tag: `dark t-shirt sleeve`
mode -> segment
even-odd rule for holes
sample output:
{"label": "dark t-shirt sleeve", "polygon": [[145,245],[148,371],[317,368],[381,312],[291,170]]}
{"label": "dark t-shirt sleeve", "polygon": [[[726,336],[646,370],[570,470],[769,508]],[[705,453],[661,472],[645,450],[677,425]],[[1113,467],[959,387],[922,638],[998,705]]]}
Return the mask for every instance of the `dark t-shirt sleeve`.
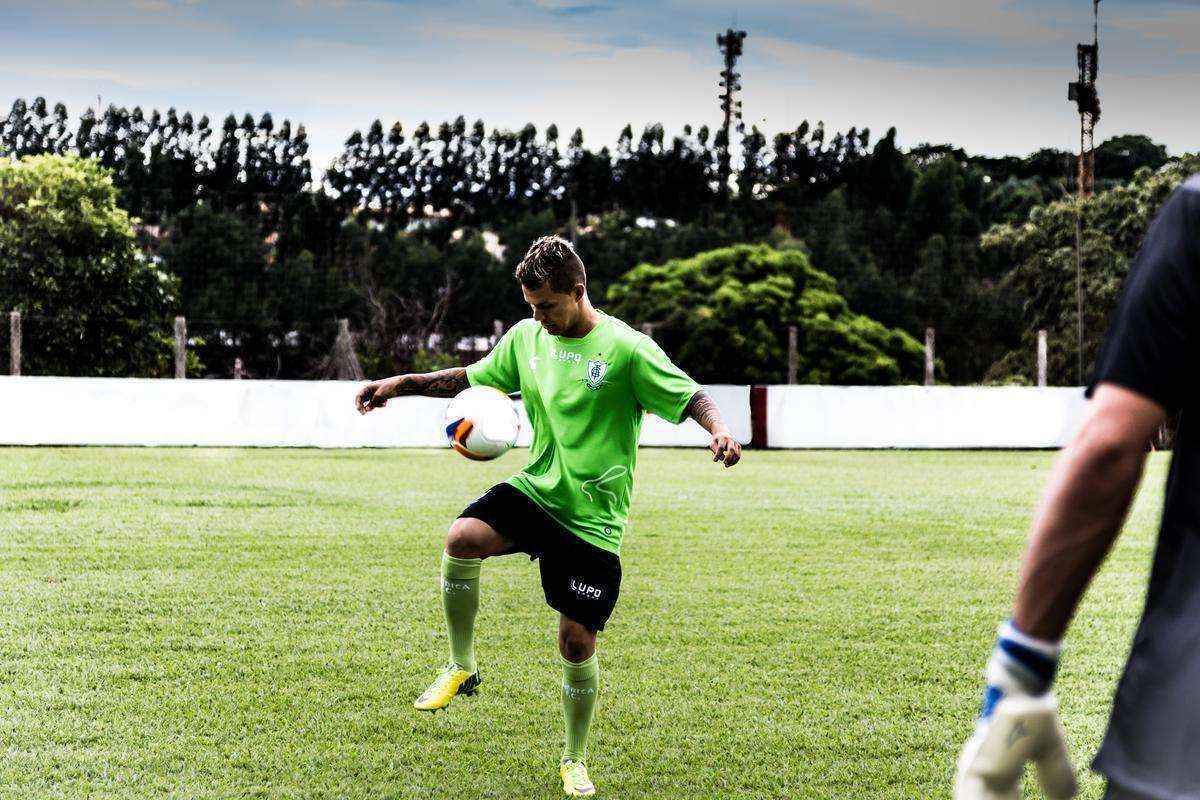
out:
{"label": "dark t-shirt sleeve", "polygon": [[1200,202],[1200,175],[1178,189],[1155,218],[1131,269],[1117,311],[1102,345],[1087,396],[1102,382],[1116,383],[1147,397],[1170,411],[1179,410],[1187,399],[1196,352],[1200,319]]}

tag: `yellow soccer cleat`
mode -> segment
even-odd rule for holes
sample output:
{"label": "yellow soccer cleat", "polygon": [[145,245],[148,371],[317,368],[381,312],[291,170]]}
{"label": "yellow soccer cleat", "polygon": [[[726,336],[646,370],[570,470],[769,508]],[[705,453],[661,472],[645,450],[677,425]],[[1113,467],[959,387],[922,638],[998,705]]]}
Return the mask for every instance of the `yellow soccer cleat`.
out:
{"label": "yellow soccer cleat", "polygon": [[470,696],[475,694],[481,681],[478,672],[469,672],[455,664],[451,664],[444,669],[433,682],[414,702],[414,707],[419,710],[435,712],[448,706],[455,696],[461,694]]}
{"label": "yellow soccer cleat", "polygon": [[560,774],[563,781],[563,789],[566,796],[573,797],[579,797],[594,796],[595,788],[588,776],[585,764],[579,761],[565,760],[560,763]]}

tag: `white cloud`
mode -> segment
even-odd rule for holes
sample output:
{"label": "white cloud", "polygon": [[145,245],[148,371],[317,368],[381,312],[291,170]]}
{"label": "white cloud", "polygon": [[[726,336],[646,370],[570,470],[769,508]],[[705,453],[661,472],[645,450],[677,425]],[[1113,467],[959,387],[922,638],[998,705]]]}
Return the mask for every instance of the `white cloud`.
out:
{"label": "white cloud", "polygon": [[460,24],[448,26],[430,22],[423,29],[427,37],[450,41],[472,44],[486,43],[504,50],[510,50],[515,47],[543,55],[564,57],[600,53],[610,49],[587,41],[578,33],[560,31],[550,28],[538,30],[508,26],[477,24]]}
{"label": "white cloud", "polygon": [[[4,73],[19,76],[31,84],[79,83],[111,84],[135,90],[172,88],[181,85],[178,76],[167,73],[141,70],[124,70],[95,66],[47,65],[12,60],[5,62],[0,60],[0,76]],[[53,93],[46,89],[28,94],[43,94],[53,100]]]}
{"label": "white cloud", "polygon": [[1012,2],[946,2],[942,0],[845,0],[845,4],[872,15],[887,15],[913,29],[942,30],[984,36],[990,39],[1018,40],[1025,43],[1058,39],[1054,31],[1032,15],[1015,8]]}
{"label": "white cloud", "polygon": [[1194,10],[1175,9],[1166,11],[1158,15],[1115,20],[1105,26],[1114,29],[1119,33],[1131,33],[1152,44],[1161,56],[1200,56],[1200,13]]}
{"label": "white cloud", "polygon": [[[274,118],[306,123],[316,165],[328,163],[351,131],[379,117],[386,123],[399,119],[409,131],[423,119],[434,123],[460,115],[502,127],[557,122],[564,135],[581,126],[589,145],[613,144],[622,125],[660,121],[672,135],[686,123],[716,125],[718,56],[710,32],[728,25],[728,7],[709,0],[641,15],[627,7],[615,24],[584,24],[514,6],[405,5],[337,0],[283,0],[272,6],[252,0],[237,14],[232,0],[158,13],[135,13],[129,0],[118,16],[107,4],[43,0],[54,9],[36,29],[0,35],[0,111],[13,97],[40,95],[65,102],[74,116],[103,93],[105,103],[186,109],[218,119],[229,113],[272,111]],[[919,65],[795,43],[801,35],[779,3],[751,0],[739,14],[778,12],[774,25],[753,26],[742,66],[746,120],[771,133],[793,128],[803,119],[824,119],[831,130],[866,125],[878,136],[895,124],[904,142],[951,141],[974,151],[1023,153],[1042,146],[1075,147],[1077,120],[1064,94],[1075,70],[1073,43],[1083,33],[1073,21],[1056,29],[1035,13],[1027,18],[1005,3],[944,3],[939,0],[846,0],[861,14],[908,19],[913,29],[951,29],[1009,36],[1058,36],[1070,40],[1038,48],[1045,56],[1036,69],[1014,55],[1012,67],[931,64]],[[1196,148],[1197,114],[1190,103],[1195,62],[1150,55],[1181,52],[1200,39],[1200,14],[1181,9],[1164,16],[1113,18],[1101,67],[1102,137],[1130,131],[1146,132],[1177,151]],[[618,49],[604,42],[635,28],[642,35]],[[55,46],[68,22],[76,32],[70,47]],[[561,8],[584,0],[544,0]],[[679,22],[661,22],[678,10]]]}
{"label": "white cloud", "polygon": [[[1025,153],[1042,146],[1072,150],[1078,146],[1078,116],[1066,97],[1066,83],[1073,78],[1070,64],[1063,69],[939,67],[899,64],[797,45],[761,36],[756,44],[772,56],[778,75],[773,79],[746,81],[745,106],[748,120],[767,115],[767,126],[771,131],[792,126],[797,115],[826,121],[828,128],[869,125],[876,137],[895,124],[904,143],[911,145],[922,141],[951,142],[975,153]],[[1198,116],[1172,98],[1186,96],[1193,77],[1183,72],[1144,77],[1120,73],[1111,66],[1099,85],[1104,112],[1097,130],[1098,140],[1123,133],[1141,132],[1168,143],[1173,150],[1196,149],[1194,132]],[[790,83],[780,76],[793,75]]]}
{"label": "white cloud", "polygon": [[555,11],[559,11],[583,8],[596,5],[596,0],[533,0],[534,5],[545,10]]}

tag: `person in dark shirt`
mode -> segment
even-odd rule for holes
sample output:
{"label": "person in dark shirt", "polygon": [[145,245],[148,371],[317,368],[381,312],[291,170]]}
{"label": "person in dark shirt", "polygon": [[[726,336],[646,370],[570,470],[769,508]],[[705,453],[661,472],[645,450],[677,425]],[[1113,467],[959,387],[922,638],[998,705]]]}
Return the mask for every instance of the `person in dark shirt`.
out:
{"label": "person in dark shirt", "polygon": [[1060,641],[1087,586],[1119,533],[1142,473],[1149,441],[1170,414],[1181,413],[1145,608],[1114,700],[1110,725],[1092,767],[1108,779],[1108,800],[1197,800],[1200,796],[1200,435],[1190,409],[1198,401],[1195,376],[1200,359],[1200,175],[1179,187],[1155,220],[1132,267],[1088,389],[1091,400],[1085,422],[1057,462],[1035,521],[1022,566],[1012,619],[1003,625],[986,673],[987,685],[980,719],[958,762],[955,800],[998,800],[1019,797],[1019,782],[1025,762],[1034,761],[1047,796],[1070,798],[1077,790],[1051,688],[1058,661]]}

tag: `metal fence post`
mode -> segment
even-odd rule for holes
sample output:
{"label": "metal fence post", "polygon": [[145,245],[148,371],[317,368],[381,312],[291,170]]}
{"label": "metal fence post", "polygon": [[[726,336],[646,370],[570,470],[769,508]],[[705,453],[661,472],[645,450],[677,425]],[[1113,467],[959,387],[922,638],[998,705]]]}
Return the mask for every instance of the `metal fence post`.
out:
{"label": "metal fence post", "polygon": [[934,351],[935,351],[935,332],[933,327],[927,327],[925,331],[925,372],[924,385],[929,386],[933,386],[935,382]]}
{"label": "metal fence post", "polygon": [[20,311],[10,311],[10,374],[14,376],[21,376],[21,371],[22,330],[21,315]]}
{"label": "metal fence post", "polygon": [[340,318],[338,322],[338,331],[334,349],[334,367],[335,377],[339,380],[362,380],[364,376],[353,347],[353,339],[350,331],[348,318]]}
{"label": "metal fence post", "polygon": [[796,384],[797,380],[799,355],[798,352],[798,327],[794,325],[788,326],[788,351],[787,374],[787,382],[789,385]]}
{"label": "metal fence post", "polygon": [[1047,365],[1048,359],[1047,336],[1046,330],[1042,329],[1037,332],[1037,387],[1047,387]]}
{"label": "metal fence post", "polygon": [[174,323],[175,351],[174,353],[175,379],[186,379],[186,346],[187,342],[186,325],[185,317],[181,316],[175,316]]}

